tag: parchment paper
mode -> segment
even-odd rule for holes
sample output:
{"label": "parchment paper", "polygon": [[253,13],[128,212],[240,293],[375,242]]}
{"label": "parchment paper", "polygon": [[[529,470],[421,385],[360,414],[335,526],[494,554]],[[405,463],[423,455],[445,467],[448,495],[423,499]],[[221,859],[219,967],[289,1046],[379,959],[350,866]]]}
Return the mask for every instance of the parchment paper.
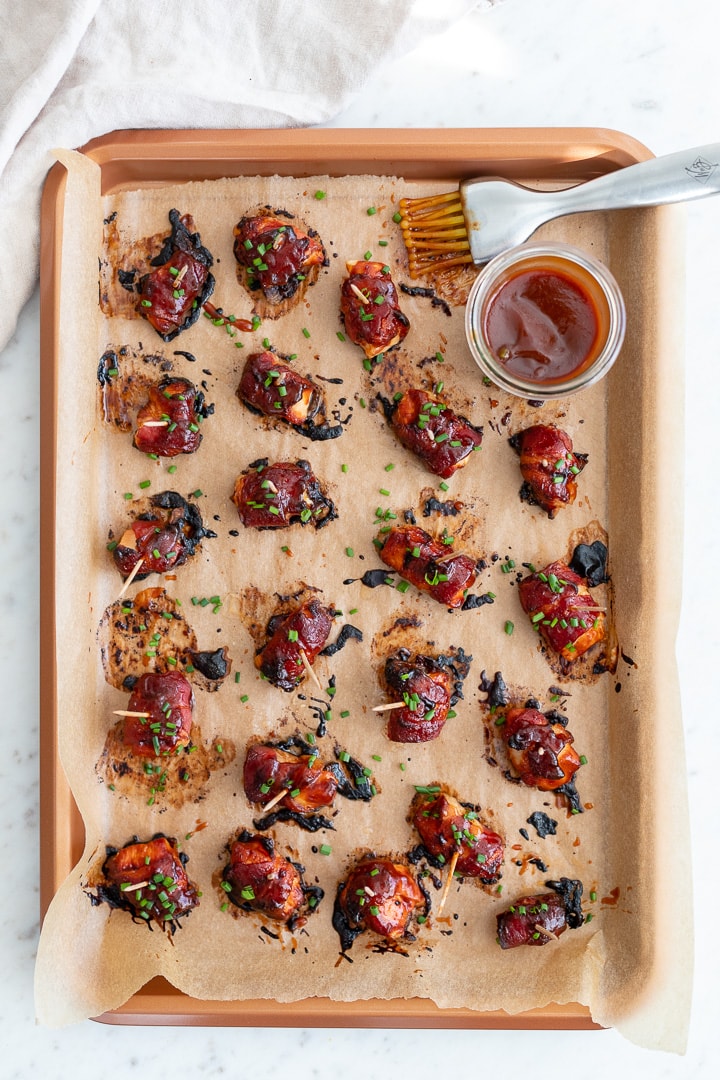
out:
{"label": "parchment paper", "polygon": [[[60,756],[86,827],[86,850],[46,914],[37,964],[37,1013],[42,1024],[63,1025],[118,1007],[155,974],[199,1000],[429,998],[440,1006],[515,1012],[553,1002],[587,1004],[598,1023],[617,1026],[641,1045],[682,1050],[689,1012],[690,902],[682,735],[672,644],[679,597],[655,561],[679,552],[678,515],[659,488],[660,465],[676,470],[661,446],[658,425],[679,416],[662,367],[678,329],[670,318],[659,324],[654,300],[671,283],[645,254],[677,234],[672,211],[586,215],[548,226],[542,234],[573,242],[608,261],[624,289],[630,317],[626,345],[610,380],[573,398],[538,408],[483,385],[465,344],[462,306],[448,313],[425,298],[400,297],[412,327],[403,345],[369,375],[358,347],[339,340],[339,289],[346,263],[369,252],[390,266],[396,283],[411,283],[393,214],[401,194],[437,191],[438,185],[375,177],[246,178],[132,191],[100,198],[98,170],[79,154],[61,153],[69,172],[64,226],[58,409],[58,704]],[[205,520],[218,534],[169,582],[153,577],[128,591],[161,584],[179,601],[204,650],[227,644],[234,671],[217,693],[196,692],[195,720],[207,745],[225,738],[237,747],[236,760],[214,772],[198,798],[179,807],[160,794],[153,804],[112,791],[96,770],[113,715],[128,699],[104,680],[96,634],[104,609],[117,598],[122,584],[105,547],[111,528],[117,537],[141,496],[169,489],[197,497]],[[336,800],[335,830],[313,835],[283,823],[272,829],[278,849],[305,864],[307,882],[322,884],[327,897],[302,931],[269,939],[254,916],[230,917],[213,882],[231,836],[257,816],[241,788],[244,748],[252,736],[276,737],[315,729],[309,698],[323,696],[308,682],[291,696],[258,679],[249,621],[270,615],[276,594],[288,594],[303,583],[313,587],[365,636],[314,667],[324,686],[334,674],[337,687],[321,752],[340,746],[372,768],[379,794],[369,805]],[[288,209],[320,233],[331,261],[298,309],[235,339],[205,318],[167,346],[145,321],[102,317],[98,306],[97,269],[104,220],[116,212],[118,230],[129,240],[167,231],[169,209],[189,212],[216,261],[213,303],[243,319],[252,316],[252,301],[236,280],[232,228],[243,214],[263,204]],[[416,843],[406,817],[416,784],[445,783],[463,799],[481,804],[485,820],[507,839],[502,889],[453,884],[442,917],[431,918],[406,956],[374,951],[370,934],[359,937],[345,962],[330,920],[337,884],[360,851],[402,854]],[[570,555],[574,541],[609,535],[614,615],[622,655],[617,671],[583,684],[553,671],[518,603],[515,574],[500,571],[506,559],[540,565]],[[193,456],[152,462],[101,421],[96,364],[104,350],[124,347],[170,360],[174,372],[204,385],[216,412],[204,422],[201,448]],[[519,701],[534,695],[546,710],[560,703],[585,764],[576,780],[585,812],[571,816],[562,800],[510,782],[486,760],[480,675],[500,671]],[[106,849],[161,831],[178,838],[203,898],[172,939],[132,922],[128,913],[90,904],[85,888]],[[382,564],[373,548],[378,509],[399,514],[410,507],[428,532],[454,534],[456,546],[488,561],[473,591],[495,593],[494,604],[451,614],[424,594],[342,583]],[[401,644],[438,652],[458,645],[474,656],[464,695],[438,740],[422,745],[393,744],[386,738],[379,678],[384,657]],[[393,436],[373,402],[377,393],[441,382],[448,404],[484,428],[483,448],[450,482],[447,492]],[[321,380],[330,410],[349,420],[340,439],[317,443],[254,418],[234,396],[242,364],[266,339],[301,371]],[[256,458],[307,459],[337,505],[340,517],[325,528],[256,533],[241,527],[230,499],[236,475]],[[560,424],[589,458],[576,503],[553,520],[519,500],[520,472],[508,436],[541,420]],[[582,879],[587,923],[548,947],[501,952],[495,941],[495,914],[562,875]],[[458,517],[421,514],[430,495],[463,503]],[[557,836],[540,839],[526,820],[537,809],[558,820]],[[192,597],[220,595],[221,609],[192,605]],[[672,856],[673,903],[666,904],[667,863]],[[409,635],[394,624],[405,615],[418,619]]]}

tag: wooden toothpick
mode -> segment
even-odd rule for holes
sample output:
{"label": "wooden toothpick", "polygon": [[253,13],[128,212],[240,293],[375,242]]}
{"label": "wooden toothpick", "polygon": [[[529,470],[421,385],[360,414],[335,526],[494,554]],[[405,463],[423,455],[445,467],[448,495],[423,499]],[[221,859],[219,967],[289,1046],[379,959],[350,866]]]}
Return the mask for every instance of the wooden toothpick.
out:
{"label": "wooden toothpick", "polygon": [[118,600],[122,597],[141,569],[143,565],[144,559],[139,559],[126,579],[118,596]]}
{"label": "wooden toothpick", "polygon": [[448,870],[448,874],[439,903],[437,911],[438,916],[441,914],[449,893],[460,852],[456,850],[452,857]]}
{"label": "wooden toothpick", "polygon": [[402,702],[396,702],[377,706],[372,708],[372,711],[377,712],[381,712],[393,710],[408,707],[404,701]]}
{"label": "wooden toothpick", "polygon": [[313,669],[303,649],[300,649],[300,657],[304,668],[306,672],[315,683],[320,691],[324,693],[324,689]]}
{"label": "wooden toothpick", "polygon": [[363,293],[355,284],[351,282],[350,287],[351,289],[362,303],[366,305],[370,302],[369,298],[363,294]]}
{"label": "wooden toothpick", "polygon": [[263,804],[263,811],[267,812],[273,808],[289,793],[289,789],[283,787],[267,804]]}

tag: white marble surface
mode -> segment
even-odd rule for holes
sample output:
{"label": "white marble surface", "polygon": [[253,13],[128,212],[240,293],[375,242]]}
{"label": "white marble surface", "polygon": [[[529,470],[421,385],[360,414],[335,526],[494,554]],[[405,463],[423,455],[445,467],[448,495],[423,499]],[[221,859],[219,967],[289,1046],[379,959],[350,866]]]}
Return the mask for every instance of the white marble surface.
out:
{"label": "white marble surface", "polygon": [[[43,603],[38,584],[38,297],[25,308],[15,338],[0,357],[0,386],[6,409],[1,438],[6,512],[2,518],[0,652],[4,673],[4,752],[0,757],[0,860],[5,880],[0,911],[3,957],[0,985],[0,1074],[5,1078],[66,1078],[107,1072],[117,1079],[172,1071],[185,1076],[364,1078],[382,1074],[413,1075],[546,1075],[560,1066],[574,1068],[581,1077],[710,1077],[717,1068],[718,979],[709,941],[717,938],[713,771],[719,742],[709,674],[718,660],[718,622],[709,616],[717,601],[717,512],[707,490],[717,491],[717,454],[710,449],[718,412],[720,199],[716,198],[688,207],[687,253],[685,558],[682,566],[684,595],[678,654],[681,670],[692,819],[697,947],[694,1003],[688,1051],[684,1058],[634,1048],[613,1031],[584,1033],[282,1030],[109,1028],[90,1022],[57,1033],[33,1026],[32,974],[38,931],[38,818],[37,619]],[[440,38],[393,66],[370,73],[364,93],[332,126],[604,126],[629,132],[657,154],[720,140],[720,95],[715,7],[706,0],[508,0],[493,10],[473,13]],[[672,903],[672,867],[667,868],[668,902]],[[682,385],[682,357],[678,357],[678,396]]]}

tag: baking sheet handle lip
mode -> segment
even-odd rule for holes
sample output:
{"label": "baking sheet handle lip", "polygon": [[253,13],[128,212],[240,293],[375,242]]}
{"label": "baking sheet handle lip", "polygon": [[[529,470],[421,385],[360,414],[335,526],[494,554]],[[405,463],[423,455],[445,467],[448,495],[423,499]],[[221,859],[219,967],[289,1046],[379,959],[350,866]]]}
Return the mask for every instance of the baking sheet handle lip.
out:
{"label": "baking sheet handle lip", "polygon": [[59,270],[62,241],[62,212],[67,174],[65,167],[57,163],[49,171],[44,185],[41,203],[40,264],[40,354],[41,376],[40,412],[40,573],[39,658],[40,732],[39,776],[40,828],[41,836],[53,836],[53,844],[41,843],[40,860],[40,914],[44,917],[59,883],[59,855],[58,828],[69,830],[70,815],[62,822],[58,810],[72,800],[59,763],[57,732],[57,681],[55,571],[56,486],[55,479],[57,398],[56,360],[58,344]]}
{"label": "baking sheet handle lip", "polygon": [[[154,157],[172,160],[180,154],[196,159],[231,155],[242,161],[247,144],[257,144],[272,139],[275,149],[301,148],[311,131],[314,140],[323,142],[338,155],[359,148],[366,156],[369,142],[378,156],[397,153],[399,146],[424,151],[428,138],[438,138],[439,128],[340,128],[312,127],[307,128],[250,129],[116,129],[89,141],[78,149],[102,167],[117,159],[147,158],[148,143],[152,145]],[[502,145],[503,150],[537,155],[541,149],[546,156],[555,156],[566,152],[568,145],[581,145],[597,154],[615,154],[627,160],[617,162],[617,167],[653,157],[653,152],[633,136],[612,128],[568,127],[532,127],[486,128],[463,127],[442,129],[443,153],[450,157],[458,153],[480,152],[485,147]]]}
{"label": "baking sheet handle lip", "polygon": [[442,1009],[428,999],[369,999],[351,1002],[338,1002],[323,998],[307,999],[281,1004],[273,1000],[251,1000],[243,1002],[240,1011],[235,1001],[198,1001],[176,991],[159,975],[120,1008],[92,1018],[95,1022],[110,1026],[181,1026],[212,1027],[217,1026],[291,1028],[305,1027],[335,1029],[374,1028],[468,1030],[604,1030],[603,1026],[593,1020],[586,1006],[575,1003],[560,1005],[554,1003],[515,1014],[500,1010],[480,1012],[460,1008]]}

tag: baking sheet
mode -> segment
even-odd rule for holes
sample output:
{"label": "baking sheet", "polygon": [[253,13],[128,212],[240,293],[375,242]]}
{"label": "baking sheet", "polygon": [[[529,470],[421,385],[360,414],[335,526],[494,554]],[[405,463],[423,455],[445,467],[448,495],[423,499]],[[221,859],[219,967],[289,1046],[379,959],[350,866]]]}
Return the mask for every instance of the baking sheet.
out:
{"label": "baking sheet", "polygon": [[[673,927],[673,942],[655,947],[662,918],[654,842],[662,810],[657,780],[682,803],[681,738],[672,652],[674,624],[658,620],[652,562],[677,553],[677,533],[659,532],[657,479],[666,455],[651,456],[660,423],[678,423],[662,366],[677,326],[658,324],[659,299],[678,285],[657,254],[676,241],[677,219],[671,210],[588,216],[547,227],[546,234],[585,245],[611,263],[633,315],[623,355],[609,382],[541,414],[562,423],[591,458],[577,505],[551,522],[517,500],[518,470],[506,437],[527,423],[528,406],[480,385],[462,337],[462,308],[449,317],[423,300],[401,299],[414,327],[399,358],[390,358],[383,377],[401,379],[438,351],[446,354],[440,377],[451,404],[486,428],[482,456],[451,481],[452,496],[465,504],[473,553],[542,563],[566,554],[573,530],[608,529],[619,635],[625,657],[617,674],[589,687],[567,684],[569,726],[588,762],[578,782],[587,813],[561,821],[559,841],[524,841],[517,831],[542,803],[537,793],[511,787],[483,759],[478,687],[480,670],[501,670],[509,684],[530,691],[549,708],[548,689],[557,682],[522,615],[509,579],[491,562],[476,591],[494,590],[496,602],[472,612],[450,615],[425,598],[340,583],[379,562],[371,549],[376,503],[421,511],[423,489],[440,496],[435,480],[393,441],[380,415],[366,408],[377,387],[363,369],[359,349],[337,341],[337,290],[346,257],[357,258],[387,238],[383,256],[401,281],[403,252],[389,219],[394,199],[414,184],[351,178],[257,179],[187,186],[99,200],[99,171],[86,158],[71,157],[66,204],[63,280],[73,285],[63,298],[58,383],[76,392],[58,397],[58,506],[72,505],[78,491],[93,491],[93,523],[80,535],[71,566],[58,566],[58,611],[77,608],[77,567],[86,568],[88,598],[61,643],[61,656],[79,656],[76,670],[58,681],[59,750],[88,835],[84,855],[48,913],[37,971],[41,1017],[56,979],[63,979],[68,1012],[43,1017],[53,1023],[115,1007],[158,972],[198,999],[429,999],[442,1007],[515,1012],[552,1002],[582,1001],[598,1023],[615,1023],[643,1042],[683,1038],[676,1017],[687,997],[683,953],[688,928]],[[102,609],[117,595],[118,582],[103,551],[107,528],[122,519],[123,495],[146,479],[147,461],[98,422],[95,384],[76,380],[79,356],[91,374],[107,344],[149,350],[187,349],[198,355],[217,405],[198,455],[182,462],[183,492],[199,489],[221,522],[196,565],[177,572],[177,596],[218,593],[225,599],[220,619],[192,610],[201,647],[227,643],[242,678],[197,701],[203,732],[234,739],[241,753],[249,735],[308,730],[302,705],[254,679],[247,623],[248,565],[261,597],[300,579],[317,586],[340,608],[357,607],[365,645],[352,642],[328,665],[338,680],[334,711],[349,709],[350,718],[333,720],[331,735],[360,758],[383,757],[374,769],[382,793],[369,807],[343,806],[329,856],[318,856],[311,839],[286,826],[281,837],[327,887],[328,899],[308,927],[307,949],[269,949],[251,919],[229,920],[210,884],[228,834],[251,821],[235,768],[213,775],[201,806],[143,808],[106,790],[92,768],[107,732],[109,712],[126,700],[106,686],[99,668],[95,633]],[[326,389],[344,397],[354,413],[341,439],[314,447],[291,433],[265,432],[244,415],[234,395],[243,352],[205,321],[165,347],[146,325],[88,320],[98,294],[94,259],[103,220],[115,209],[132,232],[162,232],[171,204],[193,212],[204,242],[219,260],[215,301],[245,317],[248,303],[234,280],[231,229],[244,210],[264,201],[296,211],[319,231],[335,259],[300,311],[256,332],[314,373],[345,380]],[[415,785],[439,780],[486,808],[511,845],[518,842],[522,867],[506,866],[501,898],[466,885],[451,893],[443,916],[408,962],[368,952],[361,937],[353,950],[354,964],[336,968],[337,940],[328,929],[334,886],[356,847],[400,851],[410,847],[406,813]],[[148,950],[138,949],[140,928],[103,907],[92,909],[78,885],[105,842],[122,843],[133,833],[191,834],[200,819],[209,825],[186,843],[191,877],[203,884],[204,900],[169,945],[156,933]],[[459,644],[475,656],[464,701],[436,744],[404,748],[388,743],[370,706],[382,700],[376,678],[388,631],[400,611],[416,615],[441,648]],[[236,537],[228,497],[235,475],[271,447],[274,458],[309,457],[339,505],[340,519],[321,532]],[[547,863],[549,876],[579,876],[597,896],[592,922],[554,948],[501,954],[494,944],[494,913],[545,879],[524,857],[531,851]],[[226,950],[235,945],[243,964],[228,971]],[[659,1023],[665,1008],[676,1014],[670,1037]],[[631,836],[626,828],[628,798],[639,826]],[[293,551],[291,570],[278,554],[287,540]],[[87,683],[85,707],[78,709],[77,680]],[[81,928],[86,949],[67,948]],[[517,625],[510,642],[502,629],[508,617]],[[652,1023],[637,1003],[644,989]],[[675,991],[661,974],[669,963]],[[651,718],[655,739],[642,737]],[[319,186],[329,197],[312,200]],[[368,216],[367,206],[388,208]]]}

